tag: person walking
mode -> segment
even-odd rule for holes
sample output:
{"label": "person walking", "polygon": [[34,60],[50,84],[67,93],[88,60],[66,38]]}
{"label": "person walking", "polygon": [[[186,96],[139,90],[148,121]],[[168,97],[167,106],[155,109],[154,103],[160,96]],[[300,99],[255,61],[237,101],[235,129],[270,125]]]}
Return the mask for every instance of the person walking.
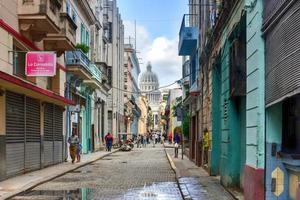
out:
{"label": "person walking", "polygon": [[111,133],[108,133],[105,137],[106,147],[108,152],[109,151],[110,152],[112,147],[113,141],[113,135],[112,137]]}
{"label": "person walking", "polygon": [[152,134],[152,139],[153,147],[155,147],[155,140],[156,136],[155,135],[157,134],[153,133]]}
{"label": "person walking", "polygon": [[140,143],[141,145],[141,138],[140,133],[137,137],[137,148],[140,148],[141,147]]}
{"label": "person walking", "polygon": [[72,134],[68,139],[68,142],[70,146],[69,147],[70,156],[72,160],[72,164],[73,163],[75,162],[75,158],[77,154],[77,148],[79,143],[79,139],[77,135],[75,129],[74,131],[73,129]]}
{"label": "person walking", "polygon": [[204,165],[206,165],[207,167],[208,162],[208,158],[209,142],[209,133],[207,128],[205,128],[203,138],[203,143],[204,159]]}
{"label": "person walking", "polygon": [[145,135],[142,136],[143,143],[143,147],[146,147],[147,145],[147,140]]}
{"label": "person walking", "polygon": [[175,153],[175,158],[178,158],[178,151],[181,139],[178,133],[179,132],[176,132],[174,137],[174,141],[175,145],[174,143]]}

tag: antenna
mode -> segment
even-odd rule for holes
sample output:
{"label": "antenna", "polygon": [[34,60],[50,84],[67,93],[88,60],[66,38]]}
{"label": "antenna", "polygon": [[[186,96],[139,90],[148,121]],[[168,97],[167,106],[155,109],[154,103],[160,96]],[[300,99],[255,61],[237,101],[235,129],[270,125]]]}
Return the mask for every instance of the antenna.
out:
{"label": "antenna", "polygon": [[135,27],[135,52],[137,50],[136,47],[136,40],[137,42],[136,35],[136,20],[134,21]]}

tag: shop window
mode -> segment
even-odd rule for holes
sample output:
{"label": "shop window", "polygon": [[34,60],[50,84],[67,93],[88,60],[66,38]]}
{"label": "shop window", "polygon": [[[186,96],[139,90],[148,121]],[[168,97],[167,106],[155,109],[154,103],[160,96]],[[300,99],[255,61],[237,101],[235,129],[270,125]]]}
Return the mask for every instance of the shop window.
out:
{"label": "shop window", "polygon": [[291,98],[283,102],[282,113],[282,123],[283,121],[282,130],[282,152],[290,154],[300,154],[300,95]]}

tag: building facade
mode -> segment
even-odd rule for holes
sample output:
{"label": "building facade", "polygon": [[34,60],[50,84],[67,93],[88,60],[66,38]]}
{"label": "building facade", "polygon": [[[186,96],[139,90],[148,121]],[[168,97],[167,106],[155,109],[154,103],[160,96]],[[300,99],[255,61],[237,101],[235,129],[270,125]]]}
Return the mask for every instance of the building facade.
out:
{"label": "building facade", "polygon": [[125,44],[124,65],[124,86],[125,94],[124,92],[125,112],[125,125],[127,128],[127,133],[130,133],[136,136],[139,133],[138,128],[139,119],[141,116],[141,110],[138,103],[139,99],[140,91],[138,85],[138,77],[140,73],[140,68],[138,59],[136,54],[136,50],[134,49],[132,44]]}
{"label": "building facade", "polygon": [[142,135],[146,135],[148,132],[148,101],[145,97],[141,96],[139,98],[138,105],[141,111],[141,115],[138,122],[138,133]]}
{"label": "building facade", "polygon": [[265,45],[265,91],[266,123],[266,172],[266,199],[300,199],[299,186],[300,163],[297,155],[299,155],[299,105],[299,83],[297,78],[299,74],[299,34],[296,30],[299,25],[299,1],[264,1],[264,7],[262,28]]}
{"label": "building facade", "polygon": [[174,137],[175,131],[174,133],[175,128],[180,127],[181,130],[182,126],[182,118],[180,118],[181,113],[178,112],[178,110],[181,110],[182,96],[182,89],[178,88],[174,88],[176,89],[169,89],[166,106],[167,110],[166,109],[167,124],[167,128],[166,132],[168,136],[172,136],[172,139],[174,139]]}
{"label": "building facade", "polygon": [[147,71],[141,74],[140,78],[139,87],[140,85],[141,94],[147,98],[149,103],[149,107],[151,108],[151,128],[153,130],[159,131],[160,129],[159,125],[160,119],[160,114],[159,110],[161,95],[161,93],[159,89],[159,81],[157,75],[153,72],[152,71],[152,67],[150,63],[148,63],[147,67]]}
{"label": "building facade", "polygon": [[109,29],[111,29],[113,34],[110,34],[111,43],[108,44],[108,65],[110,69],[111,77],[111,82],[112,88],[109,92],[108,101],[108,132],[112,133],[114,137],[118,137],[118,133],[125,132],[125,128],[124,105],[124,47],[124,27],[122,19],[118,9],[116,0],[105,0],[105,6],[108,7],[107,13],[108,17]]}
{"label": "building facade", "polygon": [[[70,34],[75,32],[75,27],[65,14],[63,1],[54,2],[50,1],[36,2],[38,1],[0,1],[0,26],[1,38],[0,49],[1,53],[0,70],[0,139],[0,179],[4,179],[19,174],[38,169],[61,162],[65,159],[65,144],[67,135],[66,130],[66,105],[74,105],[74,102],[64,96],[65,94],[66,75],[67,69],[65,66],[64,51],[76,48],[74,35]],[[25,61],[26,53],[33,51],[38,52],[51,51],[51,55],[55,56],[57,62],[53,66],[56,72],[54,76],[30,76],[25,71]],[[37,62],[42,62],[44,58],[41,54]],[[64,31],[67,26],[70,32]]]}
{"label": "building facade", "polygon": [[[204,166],[211,175],[220,175],[222,184],[226,187],[231,188],[239,187],[244,193],[245,199],[264,199],[264,186],[265,154],[264,150],[265,138],[265,111],[264,107],[265,83],[264,41],[261,35],[263,6],[262,1],[240,1],[211,1],[209,5],[204,6],[206,1],[189,2],[193,8],[189,12],[200,21],[201,27],[192,25],[193,20],[189,20],[191,26],[182,26],[180,37],[179,54],[189,56],[191,73],[190,77],[193,81],[193,57],[191,57],[193,46],[198,40],[198,49],[199,55],[196,56],[196,62],[200,63],[198,76],[200,93],[198,121],[191,118],[190,148],[194,149],[196,139],[201,140],[196,152],[200,154],[199,164]],[[195,32],[196,28],[199,32],[197,37],[189,37],[194,34],[186,35],[190,31]],[[209,141],[204,141],[205,131],[209,136]],[[197,128],[193,128],[193,121],[197,121]],[[199,134],[196,138],[192,135],[195,131]],[[203,145],[208,143],[208,149]],[[192,160],[194,153],[190,153]],[[191,111],[196,110],[190,107]]]}

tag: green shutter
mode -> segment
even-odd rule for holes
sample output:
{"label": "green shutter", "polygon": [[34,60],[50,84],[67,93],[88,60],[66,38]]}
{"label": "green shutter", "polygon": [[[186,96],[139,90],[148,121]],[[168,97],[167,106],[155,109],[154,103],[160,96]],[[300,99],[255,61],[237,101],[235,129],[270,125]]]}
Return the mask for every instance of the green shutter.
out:
{"label": "green shutter", "polygon": [[90,46],[90,38],[89,33],[90,32],[86,31],[86,45],[89,46]]}

